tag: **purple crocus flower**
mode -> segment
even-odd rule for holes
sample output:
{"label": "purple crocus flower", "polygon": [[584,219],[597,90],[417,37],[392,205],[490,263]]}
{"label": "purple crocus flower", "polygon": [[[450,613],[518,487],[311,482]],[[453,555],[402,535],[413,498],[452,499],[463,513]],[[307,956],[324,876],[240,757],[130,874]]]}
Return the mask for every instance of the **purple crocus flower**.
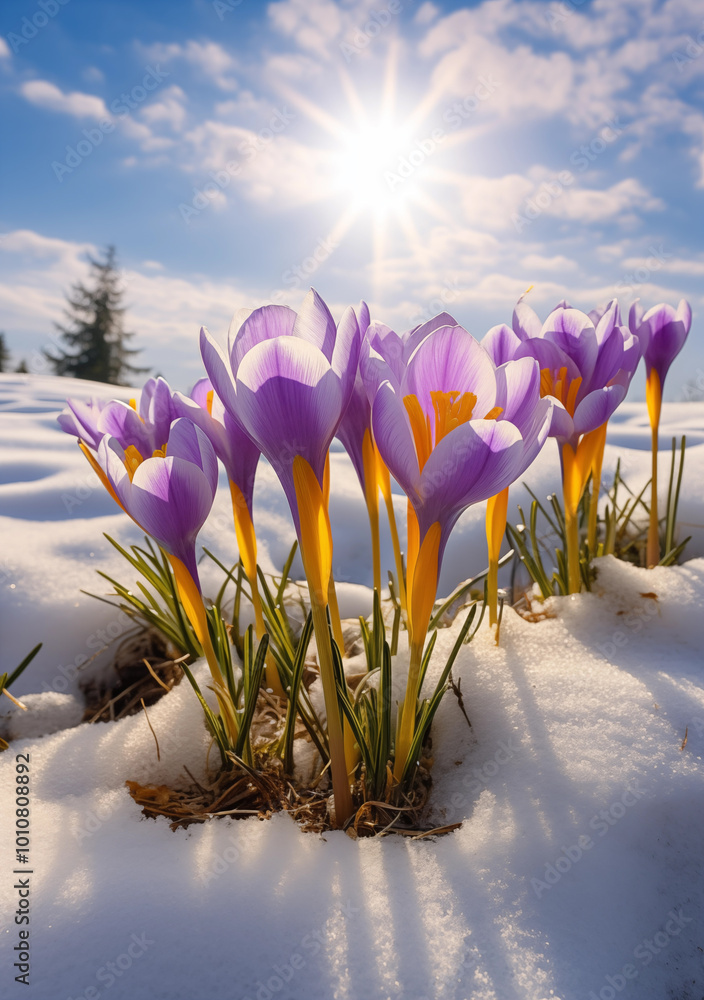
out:
{"label": "purple crocus flower", "polygon": [[261,453],[237,419],[228,411],[214,391],[211,381],[207,378],[202,378],[196,383],[189,397],[178,392],[174,393],[172,403],[175,413],[191,420],[205,432],[225,470],[229,481],[237,487],[251,517],[253,509],[253,493],[256,471]]}
{"label": "purple crocus flower", "polygon": [[643,342],[646,368],[646,397],[652,436],[652,469],[650,519],[646,557],[647,566],[657,565],[660,560],[659,524],[657,491],[658,487],[658,434],[661,411],[663,389],[666,376],[672,363],[681,350],[690,331],[692,317],[690,304],[682,298],[676,310],[668,304],[661,303],[644,312],[637,299],[630,308],[629,325],[632,333]]}
{"label": "purple crocus flower", "polygon": [[[206,655],[221,706],[228,705],[228,698],[219,665],[210,637],[198,574],[195,548],[197,536],[211,511],[217,487],[217,458],[207,435],[189,419],[178,418],[170,425],[163,453],[142,460],[133,446],[123,448],[118,439],[106,433],[100,442],[94,467],[113,496],[145,533],[151,536],[168,555],[174,574],[182,604]],[[225,722],[232,737],[237,735],[231,724],[235,715],[224,709]]]}
{"label": "purple crocus flower", "polygon": [[[379,480],[383,476],[372,434],[371,423],[371,408],[366,389],[360,375],[357,371],[349,402],[337,430],[337,437],[343,445],[355,469],[365,500],[370,524],[372,548],[373,584],[378,591],[381,586],[378,491],[384,484]],[[356,313],[362,342],[366,337],[370,328],[370,317],[368,305],[362,301]]]}
{"label": "purple crocus flower", "polygon": [[212,508],[217,487],[217,458],[208,437],[190,420],[179,418],[173,422],[167,436],[166,455],[135,461],[129,449],[124,449],[115,437],[105,434],[98,447],[98,461],[122,506],[138,525],[170,555],[182,563],[198,587],[199,583],[195,550],[196,537]]}
{"label": "purple crocus flower", "polygon": [[354,309],[347,309],[337,329],[326,304],[312,288],[298,314],[286,306],[270,305],[254,310],[230,338],[227,356],[205,329],[201,330],[201,350],[204,364],[215,391],[231,415],[238,419],[279,476],[291,508],[296,528],[300,532],[300,520],[293,473],[294,459],[299,455],[312,470],[322,491],[325,463],[329,447],[352,396],[360,347],[360,332]]}
{"label": "purple crocus flower", "polygon": [[163,448],[168,436],[170,424],[176,415],[172,405],[172,392],[167,382],[161,377],[151,377],[145,384],[141,392],[139,406],[134,399],[128,404],[116,399],[105,403],[93,400],[88,403],[77,400],[67,399],[67,408],[58,416],[58,421],[63,430],[77,437],[95,451],[102,437],[107,434],[119,441],[123,448],[134,446],[143,458]]}
{"label": "purple crocus flower", "polygon": [[629,314],[629,326],[632,333],[640,339],[643,344],[647,378],[651,381],[653,372],[657,373],[659,384],[659,394],[661,398],[666,376],[672,363],[683,347],[690,330],[692,318],[691,308],[687,300],[681,299],[676,309],[667,303],[661,303],[644,312],[638,299],[632,304]]}
{"label": "purple crocus flower", "polygon": [[386,363],[370,345],[361,365],[362,376],[372,396],[372,427],[380,455],[406,494],[415,515],[415,524],[409,517],[408,598],[411,661],[396,750],[395,773],[399,778],[403,775],[413,730],[423,647],[435,597],[443,553],[452,529],[465,508],[499,494],[526,470],[548,435],[553,401],[540,399],[540,375],[537,362],[526,358],[497,368],[487,353],[463,327],[439,327],[418,341],[399,380]]}
{"label": "purple crocus flower", "polygon": [[[513,358],[532,357],[538,361],[541,371],[541,395],[554,398],[553,422],[550,433],[557,439],[561,457],[568,544],[567,560],[570,592],[577,592],[581,589],[577,511],[590,471],[594,476],[595,485],[599,482],[608,421],[625,396],[642,354],[642,343],[620,321],[618,302],[614,299],[603,309],[595,310],[599,317],[595,326],[589,315],[565,305],[558,306],[542,324],[532,309],[521,299],[514,310],[513,330],[492,331],[492,345],[513,353]],[[594,503],[590,523],[590,548],[594,548],[596,529],[596,507]]]}
{"label": "purple crocus flower", "polygon": [[342,721],[337,696],[333,655],[326,614],[332,567],[332,542],[325,490],[325,472],[328,450],[352,395],[357,370],[361,336],[354,309],[346,309],[338,328],[322,298],[311,288],[298,314],[285,306],[271,305],[253,311],[237,329],[232,326],[226,355],[204,329],[201,333],[201,349],[205,368],[226,409],[237,418],[275,470],[287,496],[295,524],[308,584],[326,709],[331,769],[337,821],[342,823],[352,812]]}

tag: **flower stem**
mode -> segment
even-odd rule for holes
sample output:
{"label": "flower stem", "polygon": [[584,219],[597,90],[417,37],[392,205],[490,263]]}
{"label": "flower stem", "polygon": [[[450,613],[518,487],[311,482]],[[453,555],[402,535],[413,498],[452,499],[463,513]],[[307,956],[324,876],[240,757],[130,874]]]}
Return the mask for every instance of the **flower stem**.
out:
{"label": "flower stem", "polygon": [[403,705],[399,707],[394,765],[394,777],[398,782],[402,781],[414,733],[418,694],[418,682],[424,646],[424,641],[411,641],[409,672]]}
{"label": "flower stem", "polygon": [[[257,638],[261,639],[266,631],[261,599],[258,587],[257,566],[257,545],[255,531],[247,503],[239,487],[230,479],[230,488],[235,529],[240,557],[250,586],[251,599],[255,616],[255,627]],[[273,654],[268,650],[266,658],[266,685],[278,698],[285,699],[285,695]]]}
{"label": "flower stem", "polygon": [[569,505],[565,499],[565,521],[567,548],[568,594],[580,593],[581,588],[581,578],[579,556],[579,533],[578,512],[571,510]]}
{"label": "flower stem", "polygon": [[334,639],[338,647],[341,657],[344,658],[345,654],[345,649],[338,601],[335,584],[334,577],[331,571],[328,589],[328,603],[330,612],[330,616]]}
{"label": "flower stem", "polygon": [[386,508],[393,548],[396,573],[396,581],[398,589],[398,594],[403,616],[407,619],[407,604],[406,587],[404,577],[403,560],[395,514],[388,470],[379,456],[379,481]]}
{"label": "flower stem", "polygon": [[656,426],[651,429],[652,468],[650,513],[647,543],[646,565],[650,568],[656,566],[660,560],[659,526],[658,507],[658,427]]}
{"label": "flower stem", "polygon": [[333,667],[332,650],[325,605],[318,601],[315,589],[311,588],[311,609],[327,717],[328,738],[333,789],[335,801],[335,813],[336,825],[341,826],[352,813],[353,806],[347,771],[343,730],[338,704]]}
{"label": "flower stem", "polygon": [[508,497],[509,491],[508,487],[499,494],[487,500],[486,519],[486,529],[488,552],[489,570],[487,579],[488,601],[490,625],[495,625],[498,621],[498,564],[502,540],[506,529]]}
{"label": "flower stem", "polygon": [[605,422],[596,433],[598,439],[595,444],[595,451],[592,463],[592,481],[588,528],[588,543],[590,559],[597,555],[597,542],[598,508],[604,451],[606,440],[607,423]]}
{"label": "flower stem", "polygon": [[646,557],[646,566],[653,567],[659,563],[660,556],[658,502],[657,492],[658,488],[658,434],[661,411],[662,389],[660,378],[658,373],[653,367],[647,375],[646,384],[646,400],[651,427],[652,451],[652,470],[650,515]]}

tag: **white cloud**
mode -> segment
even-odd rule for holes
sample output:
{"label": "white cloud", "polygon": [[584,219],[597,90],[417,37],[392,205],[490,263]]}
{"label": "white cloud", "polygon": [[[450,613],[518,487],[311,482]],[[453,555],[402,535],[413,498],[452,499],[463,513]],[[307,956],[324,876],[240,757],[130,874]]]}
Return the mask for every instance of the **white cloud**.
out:
{"label": "white cloud", "polygon": [[429,0],[425,0],[425,2],[421,4],[414,18],[414,22],[420,25],[426,25],[432,22],[439,14],[439,8]]}
{"label": "white cloud", "polygon": [[0,59],[11,59],[11,54],[10,49],[4,37],[0,36]]}
{"label": "white cloud", "polygon": [[190,145],[192,154],[190,171],[213,171],[226,169],[229,164],[236,163],[240,169],[233,175],[236,182],[245,186],[246,196],[254,200],[280,209],[307,203],[323,196],[332,187],[327,155],[304,145],[283,134],[273,135],[219,122],[208,121],[184,135],[184,142]]}
{"label": "white cloud", "polygon": [[161,94],[159,101],[147,104],[141,110],[140,117],[150,125],[165,123],[175,132],[180,132],[184,126],[187,112],[184,106],[186,95],[180,87],[173,85]]}
{"label": "white cloud", "polygon": [[560,254],[548,257],[535,253],[530,253],[523,257],[520,262],[522,267],[528,271],[547,271],[558,272],[568,270],[575,270],[578,266],[576,262]]}
{"label": "white cloud", "polygon": [[238,83],[231,74],[236,70],[237,64],[234,56],[218,43],[207,40],[201,42],[191,39],[183,45],[176,43],[156,43],[150,46],[137,45],[139,51],[149,61],[168,63],[173,60],[180,59],[192,66],[203,76],[225,91],[233,91],[237,89]]}
{"label": "white cloud", "polygon": [[98,120],[109,118],[108,110],[102,99],[96,96],[78,92],[64,93],[56,86],[48,81],[42,80],[30,80],[20,85],[20,92],[30,103],[43,108],[81,118],[92,118]]}
{"label": "white cloud", "polygon": [[[332,0],[281,0],[281,2],[271,3],[268,8],[269,17],[273,26],[283,34],[293,37],[301,48],[314,52],[322,58],[328,58],[330,53],[330,43],[339,36],[349,16],[345,19],[341,10]],[[355,13],[359,16],[364,17],[363,4],[356,6]]]}

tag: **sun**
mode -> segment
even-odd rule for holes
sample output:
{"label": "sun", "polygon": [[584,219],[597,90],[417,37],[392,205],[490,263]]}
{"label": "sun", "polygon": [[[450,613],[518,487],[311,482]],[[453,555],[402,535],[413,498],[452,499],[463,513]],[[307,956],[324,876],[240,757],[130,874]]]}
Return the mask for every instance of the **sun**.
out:
{"label": "sun", "polygon": [[339,242],[355,224],[366,223],[372,240],[372,281],[381,282],[390,231],[395,228],[401,232],[405,246],[421,266],[428,261],[427,243],[419,233],[416,218],[419,213],[445,225],[452,225],[451,212],[430,195],[429,186],[435,183],[457,185],[464,179],[441,167],[443,152],[467,138],[460,133],[450,136],[437,127],[437,106],[441,93],[440,85],[427,92],[419,105],[402,117],[395,111],[398,80],[398,46],[393,40],[389,46],[383,85],[372,106],[366,106],[346,69],[339,68],[340,81],[348,106],[335,115],[289,86],[278,87],[282,94],[327,134],[329,141],[325,154],[329,167],[329,183],[319,196],[320,200],[333,196],[344,205],[341,214],[333,226],[329,238]]}
{"label": "sun", "polygon": [[340,148],[334,155],[335,187],[357,205],[359,212],[368,211],[375,216],[385,216],[403,201],[411,198],[417,186],[409,169],[403,169],[412,151],[412,140],[408,127],[393,121],[385,121],[377,124],[368,123],[349,133],[340,144]]}

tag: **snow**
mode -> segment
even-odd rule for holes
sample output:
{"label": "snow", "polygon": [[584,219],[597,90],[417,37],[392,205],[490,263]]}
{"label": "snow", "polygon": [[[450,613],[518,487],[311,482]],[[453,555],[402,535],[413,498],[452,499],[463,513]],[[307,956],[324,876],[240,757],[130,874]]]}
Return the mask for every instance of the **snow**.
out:
{"label": "snow", "polygon": [[[34,1000],[107,998],[365,1000],[614,1000],[699,1000],[704,995],[702,841],[704,822],[704,690],[701,647],[704,606],[704,404],[664,404],[661,445],[686,430],[689,439],[679,530],[694,535],[682,567],[645,571],[609,558],[601,559],[593,593],[548,601],[549,619],[529,623],[507,608],[499,648],[484,626],[455,666],[472,729],[450,693],[442,703],[433,730],[432,823],[463,822],[459,830],[434,840],[380,839],[353,841],[343,833],[304,834],[288,816],[209,823],[172,833],[165,820],[147,820],[126,792],[125,780],[159,784],[179,781],[185,764],[199,781],[207,777],[207,739],[198,702],[184,683],[148,710],[162,753],[158,763],[153,737],[142,714],[112,724],[78,725],[77,678],[101,667],[105,654],[84,665],[122,625],[109,607],[79,593],[81,588],[101,593],[96,567],[128,582],[125,566],[100,533],[106,531],[123,544],[140,540],[137,530],[96,485],[78,448],[53,423],[66,395],[104,395],[112,389],[63,379],[0,375],[0,529],[2,533],[2,670],[11,669],[39,639],[46,646],[13,691],[33,705],[31,718],[3,708],[16,739],[0,760],[0,796],[3,812],[0,948],[3,954],[3,995],[23,995],[11,972],[17,942],[14,843],[10,815],[16,753],[31,755],[31,990]],[[332,521],[344,616],[367,612],[370,602],[366,514],[352,468],[342,453],[332,456]],[[649,477],[649,429],[643,404],[625,404],[611,422],[604,477],[612,476],[617,456],[632,488]],[[280,568],[294,539],[283,496],[267,466],[258,478],[255,515],[264,570]],[[484,568],[483,512],[479,508],[464,517],[449,548],[440,592]],[[224,559],[235,558],[227,496],[223,491],[203,540]],[[524,478],[540,496],[557,487],[558,460],[551,443]],[[453,644],[460,621],[439,635],[429,683]],[[516,486],[509,506],[526,498]],[[393,565],[387,537],[383,565]]]}

